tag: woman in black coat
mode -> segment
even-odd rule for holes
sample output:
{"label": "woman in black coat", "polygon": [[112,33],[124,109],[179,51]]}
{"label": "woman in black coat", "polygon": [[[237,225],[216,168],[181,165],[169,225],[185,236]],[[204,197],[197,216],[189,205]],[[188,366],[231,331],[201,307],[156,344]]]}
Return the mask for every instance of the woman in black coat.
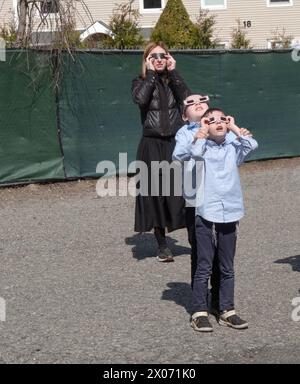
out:
{"label": "woman in black coat", "polygon": [[185,227],[184,200],[181,196],[174,196],[174,182],[172,171],[170,181],[170,196],[165,196],[160,189],[159,196],[151,196],[151,191],[159,189],[158,184],[162,182],[162,172],[158,180],[151,179],[151,162],[156,161],[160,162],[164,160],[171,164],[172,156],[175,145],[175,135],[179,128],[184,124],[181,117],[182,102],[191,92],[175,69],[176,63],[174,59],[169,53],[165,43],[159,43],[149,43],[144,51],[142,75],[134,79],[132,85],[132,94],[134,102],[139,105],[143,130],[143,134],[137,152],[137,159],[146,163],[148,171],[148,196],[138,194],[136,199],[135,222],[135,232],[149,232],[154,228],[154,233],[158,243],[159,251],[157,257],[159,261],[173,261],[173,255],[166,242],[165,229],[167,228],[168,232]]}

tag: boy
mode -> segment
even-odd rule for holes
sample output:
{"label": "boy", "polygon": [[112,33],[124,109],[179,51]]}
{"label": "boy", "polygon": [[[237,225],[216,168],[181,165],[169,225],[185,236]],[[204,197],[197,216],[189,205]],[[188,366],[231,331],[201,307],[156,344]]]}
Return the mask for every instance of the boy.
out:
{"label": "boy", "polygon": [[248,327],[248,323],[240,318],[235,312],[234,299],[234,271],[233,264],[235,253],[238,222],[244,216],[243,200],[238,171],[238,166],[244,162],[246,156],[259,146],[248,130],[237,126],[233,117],[227,116],[218,108],[207,109],[201,120],[201,129],[196,132],[194,143],[191,148],[191,156],[196,161],[203,160],[205,165],[204,188],[204,199],[202,204],[196,208],[197,267],[195,272],[192,297],[193,314],[191,321],[191,325],[196,331],[209,332],[213,330],[208,318],[207,295],[207,283],[211,273],[215,250],[218,254],[220,274],[220,290],[219,301],[220,307],[219,324],[229,326],[236,329],[244,329]]}
{"label": "boy", "polygon": [[[182,118],[186,123],[177,133],[175,138],[176,144],[173,154],[173,160],[178,160],[181,162],[189,162],[190,169],[195,170],[195,161],[191,157],[190,151],[194,141],[196,133],[199,131],[201,119],[204,113],[208,110],[209,97],[196,94],[188,96],[184,101],[183,104],[184,105]],[[191,246],[191,287],[193,288],[194,277],[197,265],[197,245],[195,231],[195,208],[190,203],[191,199],[186,198],[186,223],[188,234],[188,239]],[[219,287],[220,277],[217,256],[213,263],[213,271],[211,279],[211,306],[214,312],[218,312],[219,300]]]}

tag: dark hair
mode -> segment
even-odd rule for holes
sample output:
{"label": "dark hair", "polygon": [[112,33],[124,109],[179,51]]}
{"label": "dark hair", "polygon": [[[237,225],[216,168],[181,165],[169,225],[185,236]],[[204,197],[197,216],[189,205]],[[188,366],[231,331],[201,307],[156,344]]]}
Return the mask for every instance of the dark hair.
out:
{"label": "dark hair", "polygon": [[218,111],[219,112],[223,113],[225,115],[224,111],[222,109],[218,108],[209,108],[203,115],[202,117],[207,117],[210,113]]}

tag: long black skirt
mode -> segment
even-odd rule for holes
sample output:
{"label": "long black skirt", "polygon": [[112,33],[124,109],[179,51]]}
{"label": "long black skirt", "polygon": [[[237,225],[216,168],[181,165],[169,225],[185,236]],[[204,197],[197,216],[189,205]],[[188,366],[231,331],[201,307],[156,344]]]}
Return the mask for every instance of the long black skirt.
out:
{"label": "long black skirt", "polygon": [[[165,197],[161,190],[162,174],[159,181],[151,177],[151,162],[156,161],[160,162],[164,160],[170,163],[172,162],[172,155],[175,145],[175,137],[164,138],[142,137],[137,152],[137,160],[140,160],[147,164],[148,174],[148,196],[137,195],[136,199],[135,216],[135,226],[134,230],[137,232],[144,232],[151,231],[154,227],[167,228],[168,232],[185,227],[185,202],[182,196],[174,196],[174,174],[170,172],[170,195]],[[158,196],[151,196],[151,190],[159,190]],[[142,188],[138,183],[137,188]],[[159,182],[159,186],[153,184]]]}

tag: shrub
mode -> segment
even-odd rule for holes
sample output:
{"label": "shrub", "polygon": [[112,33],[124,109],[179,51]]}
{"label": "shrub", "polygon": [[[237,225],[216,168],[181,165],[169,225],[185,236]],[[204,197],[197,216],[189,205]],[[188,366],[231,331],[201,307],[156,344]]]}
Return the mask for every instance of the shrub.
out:
{"label": "shrub", "polygon": [[290,48],[293,39],[293,35],[287,35],[286,32],[285,28],[282,28],[282,31],[279,31],[279,28],[277,28],[276,31],[271,32],[273,33],[271,45],[272,45],[272,49],[277,48]]}
{"label": "shrub", "polygon": [[233,29],[232,36],[231,48],[236,49],[251,49],[251,43],[250,39],[247,39],[245,31],[242,31],[241,23],[240,19],[237,19],[237,27]]}
{"label": "shrub", "polygon": [[0,27],[0,38],[2,38],[5,42],[5,44],[7,48],[11,48],[14,47],[17,39],[17,29],[14,22],[12,21],[11,21],[6,24],[4,24],[1,26]]}
{"label": "shrub", "polygon": [[195,43],[196,28],[190,19],[188,14],[181,0],[168,0],[168,1],[151,35],[151,41],[162,41],[170,48],[183,48],[192,47]]}
{"label": "shrub", "polygon": [[213,38],[216,15],[209,15],[209,10],[202,10],[200,7],[200,11],[195,26],[196,27],[195,32],[195,38],[194,45],[196,48],[203,49],[215,48],[219,40]]}
{"label": "shrub", "polygon": [[107,37],[107,38],[103,40],[102,45],[112,47],[118,49],[131,48],[135,48],[139,47],[143,44],[144,40],[140,33],[140,30],[138,22],[140,15],[137,9],[132,9],[132,4],[135,0],[130,0],[124,4],[117,4],[109,23],[109,26],[114,35],[114,38]]}

